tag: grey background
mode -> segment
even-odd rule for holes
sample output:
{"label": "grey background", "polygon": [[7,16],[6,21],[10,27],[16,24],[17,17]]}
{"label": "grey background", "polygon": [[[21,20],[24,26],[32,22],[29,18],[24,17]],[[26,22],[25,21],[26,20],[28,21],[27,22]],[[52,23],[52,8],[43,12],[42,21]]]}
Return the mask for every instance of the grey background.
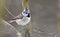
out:
{"label": "grey background", "polygon": [[[58,33],[57,32],[57,20],[56,16],[57,10],[57,0],[29,0],[30,6],[30,10],[32,18],[32,28],[33,32],[32,33],[32,37],[54,37],[52,36]],[[15,16],[19,15],[22,11],[21,10],[21,0],[6,0],[6,6],[5,7]],[[4,33],[4,37],[9,37],[7,36],[12,37],[16,37],[15,31],[12,31],[8,28],[10,27],[4,26],[5,30],[4,28],[5,32]],[[13,18],[7,11],[6,12],[5,10],[6,14],[4,18],[5,20],[9,20]],[[24,27],[16,25],[16,23],[12,23],[13,27],[14,25],[17,30],[22,31],[20,30]],[[38,31],[44,32],[42,33],[40,33]],[[35,31],[33,30],[36,29],[37,31]],[[49,34],[52,33],[53,35]],[[12,33],[13,33],[13,34],[12,35]]]}

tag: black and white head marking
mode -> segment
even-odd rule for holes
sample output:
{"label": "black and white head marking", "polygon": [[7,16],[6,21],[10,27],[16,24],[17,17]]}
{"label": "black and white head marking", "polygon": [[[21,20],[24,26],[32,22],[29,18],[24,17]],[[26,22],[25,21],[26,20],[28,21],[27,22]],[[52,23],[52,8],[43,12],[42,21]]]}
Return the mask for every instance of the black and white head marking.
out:
{"label": "black and white head marking", "polygon": [[28,16],[30,13],[28,9],[26,8],[25,8],[22,13],[23,16]]}

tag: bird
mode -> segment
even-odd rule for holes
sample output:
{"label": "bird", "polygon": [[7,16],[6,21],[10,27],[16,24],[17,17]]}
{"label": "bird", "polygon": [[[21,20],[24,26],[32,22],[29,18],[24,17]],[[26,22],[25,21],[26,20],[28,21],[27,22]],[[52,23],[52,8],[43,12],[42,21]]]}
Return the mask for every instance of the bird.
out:
{"label": "bird", "polygon": [[26,25],[30,22],[31,18],[31,15],[29,9],[25,8],[24,9],[21,14],[9,21],[9,23],[13,23],[14,21],[19,25],[25,26]]}

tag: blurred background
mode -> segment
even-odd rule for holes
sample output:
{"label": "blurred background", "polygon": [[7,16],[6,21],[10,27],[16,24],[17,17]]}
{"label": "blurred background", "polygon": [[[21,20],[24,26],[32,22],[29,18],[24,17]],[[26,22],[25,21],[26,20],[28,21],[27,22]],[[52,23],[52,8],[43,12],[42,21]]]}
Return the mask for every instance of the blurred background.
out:
{"label": "blurred background", "polygon": [[[60,15],[59,12],[60,14],[60,0],[29,0],[30,8],[30,10],[32,18],[32,37],[59,37],[60,33],[59,34],[60,29],[59,31],[60,26],[57,24],[57,15]],[[22,11],[21,10],[22,5],[21,7],[22,2],[21,1],[23,0],[0,0],[0,19],[1,17],[5,20],[8,21],[12,19],[13,18],[15,18],[10,14],[8,13],[10,12],[15,16],[19,15]],[[14,29],[10,29],[10,26],[8,25],[3,24],[0,20],[0,36],[3,37],[18,37],[16,35],[16,31]],[[22,29],[25,27],[19,26],[14,22],[15,23],[10,23],[20,32],[22,32]],[[6,8],[10,11],[8,11],[4,8]],[[2,24],[1,25],[1,23],[2,23]]]}

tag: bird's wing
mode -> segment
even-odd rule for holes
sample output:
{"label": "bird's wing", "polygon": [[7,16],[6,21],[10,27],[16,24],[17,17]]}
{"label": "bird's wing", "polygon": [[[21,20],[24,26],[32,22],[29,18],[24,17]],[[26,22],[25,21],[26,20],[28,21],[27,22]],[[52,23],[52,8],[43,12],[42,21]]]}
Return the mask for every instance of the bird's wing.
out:
{"label": "bird's wing", "polygon": [[17,20],[18,19],[23,19],[23,16],[21,14],[12,19],[7,22],[11,23]]}
{"label": "bird's wing", "polygon": [[7,22],[9,23],[11,23],[17,20],[11,20],[9,21]]}
{"label": "bird's wing", "polygon": [[23,17],[22,13],[21,15],[20,13],[19,15],[13,18],[14,19],[22,19]]}

